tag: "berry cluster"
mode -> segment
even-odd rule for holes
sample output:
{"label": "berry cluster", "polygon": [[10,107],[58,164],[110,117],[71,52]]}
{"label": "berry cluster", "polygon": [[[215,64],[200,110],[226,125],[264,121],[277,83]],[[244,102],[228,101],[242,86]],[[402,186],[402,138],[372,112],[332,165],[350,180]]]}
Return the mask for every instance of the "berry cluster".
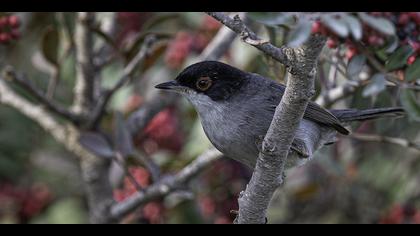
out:
{"label": "berry cluster", "polygon": [[220,27],[222,25],[217,21],[209,16],[205,16],[196,32],[185,31],[181,31],[177,33],[175,37],[169,45],[165,55],[165,61],[167,65],[171,68],[176,69],[180,68],[183,64],[188,55],[192,52],[200,53],[207,45]]}
{"label": "berry cluster", "polygon": [[[210,168],[202,174],[199,180],[201,184],[209,187],[201,189],[210,189],[205,192],[200,192],[197,201],[198,207],[205,221],[209,223],[222,224],[229,224],[233,222],[235,215],[231,214],[231,210],[238,210],[238,194],[245,188],[247,181],[250,177],[250,173],[248,168],[237,162],[229,159],[223,159],[214,162]],[[226,185],[227,181],[230,185]]]}
{"label": "berry cluster", "polygon": [[20,35],[19,28],[21,23],[19,17],[15,15],[2,15],[4,16],[0,16],[0,44],[7,44],[15,40],[19,39]]}
{"label": "berry cluster", "polygon": [[415,207],[408,205],[403,205],[397,204],[392,207],[387,213],[379,222],[379,223],[386,224],[406,224],[410,223],[415,224],[420,224],[420,209],[416,209]]}
{"label": "berry cluster", "polygon": [[17,212],[17,215],[13,217],[21,223],[25,223],[26,222],[33,217],[39,214],[52,202],[53,196],[49,188],[45,184],[39,183],[34,184],[28,188],[24,188],[7,183],[0,183],[0,219],[4,214],[12,212]]}
{"label": "berry cluster", "polygon": [[[415,60],[417,55],[420,50],[420,13],[414,12],[370,12],[369,15],[375,17],[380,17],[388,19],[395,25],[400,46],[410,44],[416,52],[408,59],[408,64],[412,64]],[[330,48],[336,48],[341,44],[346,44],[345,58],[351,59],[355,55],[359,53],[355,45],[355,39],[350,36],[346,38],[339,37],[335,32],[330,29],[320,21],[315,21],[312,26],[312,33],[318,33],[329,37],[326,45]],[[364,45],[377,49],[381,48],[387,45],[391,37],[380,32],[376,29],[361,21],[363,34],[360,42]]]}

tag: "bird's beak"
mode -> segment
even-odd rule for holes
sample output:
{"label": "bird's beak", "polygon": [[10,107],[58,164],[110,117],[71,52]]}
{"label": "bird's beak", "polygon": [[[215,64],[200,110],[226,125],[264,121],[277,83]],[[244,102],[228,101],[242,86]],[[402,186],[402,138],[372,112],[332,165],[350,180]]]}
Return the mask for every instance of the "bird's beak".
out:
{"label": "bird's beak", "polygon": [[179,87],[183,87],[176,81],[174,80],[173,81],[165,82],[157,85],[154,87],[158,89],[169,90],[175,90],[181,88]]}

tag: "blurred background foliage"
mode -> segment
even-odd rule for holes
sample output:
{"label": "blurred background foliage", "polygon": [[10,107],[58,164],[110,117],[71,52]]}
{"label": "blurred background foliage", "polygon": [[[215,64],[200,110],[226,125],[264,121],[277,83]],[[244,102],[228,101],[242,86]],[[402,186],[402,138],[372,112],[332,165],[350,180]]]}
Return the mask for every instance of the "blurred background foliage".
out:
{"label": "blurred background foliage", "polygon": [[[374,13],[361,13],[317,14],[313,15],[278,13],[250,13],[250,26],[262,36],[277,45],[299,46],[312,32],[327,35],[329,39],[320,59],[315,100],[330,108],[366,108],[392,106],[404,106],[409,113],[406,117],[353,124],[352,129],[354,133],[398,138],[419,144],[420,116],[420,60],[416,60],[420,47],[420,13]],[[381,140],[369,141],[357,136],[341,137],[338,142],[319,151],[316,158],[307,165],[288,171],[285,186],[277,191],[270,207],[268,217],[270,223],[420,223],[420,149],[393,144]],[[77,160],[32,121],[11,108],[0,104],[0,223],[86,223],[88,212]],[[148,33],[155,33],[168,40],[149,57],[135,82],[125,87],[114,96],[103,124],[105,130],[112,129],[115,111],[121,112],[126,116],[140,107],[158,82],[155,78],[168,80],[175,77],[181,69],[195,61],[220,28],[220,24],[204,13],[164,13],[121,12],[117,13],[98,13],[98,25],[103,26],[115,20],[116,30],[113,40],[97,32],[97,48],[109,43],[117,52],[101,73],[104,86],[115,84],[118,75]],[[52,96],[64,105],[70,105],[75,76],[73,43],[70,36],[74,34],[74,13],[0,13],[0,67],[10,65],[30,76],[31,80],[45,92],[53,85],[49,78],[56,78],[55,91]],[[194,180],[192,185],[194,196],[176,196],[148,203],[124,219],[125,223],[231,223],[235,216],[229,212],[237,209],[237,198],[251,176],[251,170],[229,159],[223,158],[210,166]],[[178,99],[174,104],[157,114],[142,132],[136,135],[135,147],[145,153],[161,167],[163,173],[176,172],[211,145],[204,134],[195,112],[185,99]],[[257,73],[284,83],[286,69],[254,48],[236,39],[222,60],[241,69]],[[153,182],[147,169],[133,162],[129,170],[142,187]],[[121,201],[137,191],[130,181],[125,180],[122,186],[114,191],[115,201]],[[335,100],[326,99],[326,94],[342,86],[351,86],[351,92]],[[162,68],[166,68],[166,74],[162,74]]]}

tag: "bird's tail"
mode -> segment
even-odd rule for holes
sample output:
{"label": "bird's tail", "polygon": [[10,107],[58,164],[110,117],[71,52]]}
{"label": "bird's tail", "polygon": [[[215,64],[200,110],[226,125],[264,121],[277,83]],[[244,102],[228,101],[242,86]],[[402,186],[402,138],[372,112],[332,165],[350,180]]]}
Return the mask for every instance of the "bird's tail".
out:
{"label": "bird's tail", "polygon": [[342,122],[361,121],[379,118],[388,117],[396,117],[403,116],[405,113],[404,109],[400,107],[391,107],[387,108],[381,108],[371,109],[361,110],[353,109],[335,110],[331,110],[332,114],[333,114]]}

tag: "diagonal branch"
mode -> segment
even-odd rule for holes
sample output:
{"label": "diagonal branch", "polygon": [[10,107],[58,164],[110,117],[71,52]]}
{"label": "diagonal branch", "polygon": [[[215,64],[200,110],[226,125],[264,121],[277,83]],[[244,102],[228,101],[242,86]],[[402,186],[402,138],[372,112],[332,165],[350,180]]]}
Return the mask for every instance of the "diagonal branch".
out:
{"label": "diagonal branch", "polygon": [[209,149],[197,158],[190,164],[185,167],[179,172],[175,175],[166,178],[161,181],[150,186],[143,192],[138,192],[134,195],[128,199],[122,202],[115,205],[111,208],[111,214],[113,218],[118,219],[124,216],[138,207],[147,202],[164,197],[180,188],[185,185],[193,178],[205,168],[223,155],[215,149]]}
{"label": "diagonal branch", "polygon": [[226,26],[239,35],[244,42],[253,46],[265,53],[286,66],[290,65],[288,57],[286,52],[289,48],[285,46],[279,48],[273,45],[269,42],[261,39],[251,30],[245,25],[237,14],[233,19],[225,14],[218,12],[207,12],[207,14],[211,16]]}
{"label": "diagonal branch", "polygon": [[141,48],[136,55],[124,69],[120,78],[116,84],[111,88],[105,91],[98,101],[92,113],[91,117],[90,126],[98,124],[105,111],[107,105],[113,94],[119,89],[131,80],[132,80],[133,76],[140,64],[144,61],[154,48],[153,46],[156,41],[157,40],[155,36],[151,35],[146,37],[143,44]]}
{"label": "diagonal branch", "polygon": [[354,133],[349,137],[357,140],[375,142],[379,142],[393,144],[399,145],[403,147],[415,149],[414,150],[420,151],[420,143],[416,142],[415,142],[401,138],[391,137],[376,135],[364,134],[358,133]]}
{"label": "diagonal branch", "polygon": [[4,72],[5,79],[15,82],[16,84],[27,92],[50,111],[58,115],[63,118],[72,122],[72,123],[77,125],[82,119],[81,117],[62,107],[57,104],[52,100],[47,98],[31,81],[22,76],[17,75],[14,71],[10,69],[6,69]]}

